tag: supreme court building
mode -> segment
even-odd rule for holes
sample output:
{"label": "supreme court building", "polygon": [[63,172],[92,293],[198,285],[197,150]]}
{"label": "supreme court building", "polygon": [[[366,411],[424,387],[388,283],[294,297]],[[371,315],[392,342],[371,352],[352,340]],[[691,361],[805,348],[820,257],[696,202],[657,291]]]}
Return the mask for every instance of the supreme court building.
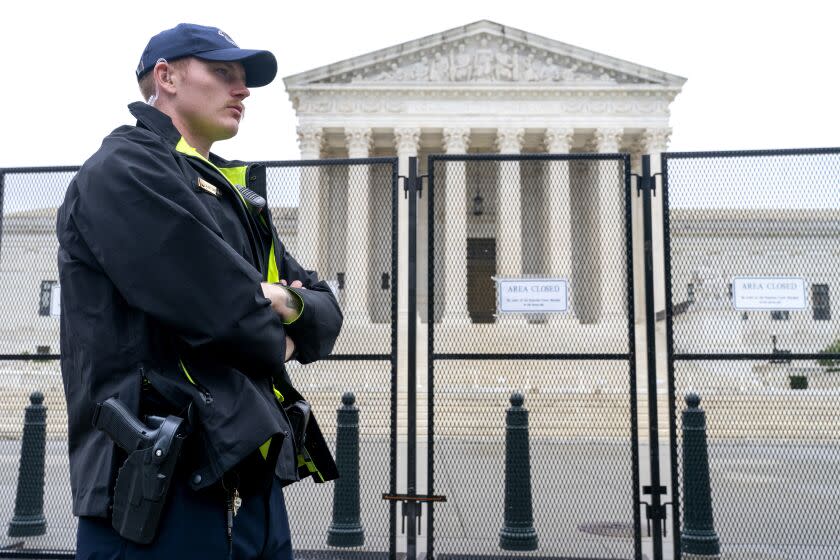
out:
{"label": "supreme court building", "polygon": [[[297,130],[302,159],[399,157],[400,175],[406,175],[408,157],[418,156],[421,174],[426,172],[428,154],[630,153],[637,169],[641,155],[664,152],[669,138],[669,106],[685,82],[684,78],[487,21],[481,21],[291,76],[283,80],[300,123]],[[622,182],[599,180],[597,166],[471,162],[447,167],[450,188],[436,195],[436,214],[445,247],[436,263],[436,320],[469,325],[494,321],[495,289],[491,276],[510,277],[549,276],[572,278],[572,270],[581,270],[578,283],[572,280],[570,311],[580,324],[597,324],[611,315],[623,317],[626,277],[619,269],[603,275],[603,270],[620,266],[625,254]],[[324,171],[345,175],[301,182],[296,251],[302,262],[311,263],[328,277],[339,274],[348,285],[369,274],[378,284],[387,264],[371,254],[372,246],[357,240],[385,226],[368,205],[373,192],[365,188],[347,188],[347,171],[338,168]],[[347,291],[345,308],[351,319],[384,321],[387,302],[368,290]],[[368,228],[354,239],[332,240],[318,226],[333,211],[331,219],[347,219],[347,229]],[[549,184],[570,174],[588,186],[575,207],[574,196]],[[425,239],[429,217],[422,202],[418,211],[418,239]],[[425,321],[426,285],[420,281],[418,306]],[[586,301],[580,288],[582,280],[601,295]],[[406,201],[401,197],[401,240],[405,235]],[[356,256],[325,255],[343,245]],[[417,277],[424,279],[426,262],[421,258]],[[332,265],[344,261],[346,270],[329,270]],[[594,219],[598,208],[610,221]],[[336,196],[335,188],[348,191]]]}

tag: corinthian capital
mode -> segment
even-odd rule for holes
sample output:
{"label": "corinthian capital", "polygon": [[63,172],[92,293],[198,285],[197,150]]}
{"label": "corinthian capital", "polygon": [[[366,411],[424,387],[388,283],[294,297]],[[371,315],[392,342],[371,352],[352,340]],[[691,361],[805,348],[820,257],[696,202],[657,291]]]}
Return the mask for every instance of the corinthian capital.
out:
{"label": "corinthian capital", "polygon": [[497,130],[496,145],[497,148],[501,154],[517,154],[521,152],[521,150],[524,138],[524,128],[501,128]]}
{"label": "corinthian capital", "polygon": [[597,151],[600,153],[615,153],[619,151],[623,130],[622,128],[600,128],[595,131],[594,137]]}
{"label": "corinthian capital", "polygon": [[446,154],[465,154],[469,145],[470,139],[470,128],[443,128],[443,143]]}
{"label": "corinthian capital", "polygon": [[395,148],[398,156],[405,155],[412,157],[416,156],[419,148],[421,132],[421,128],[404,127],[394,129]]}
{"label": "corinthian capital", "polygon": [[549,153],[556,154],[565,154],[570,152],[572,141],[574,134],[574,128],[550,128],[546,130],[544,138],[545,146]]}
{"label": "corinthian capital", "polygon": [[348,151],[349,158],[364,158],[369,156],[369,152],[372,145],[372,131],[370,128],[358,127],[353,128],[345,128],[345,134],[346,144]]}
{"label": "corinthian capital", "polygon": [[302,159],[319,159],[324,142],[323,128],[312,125],[302,125],[297,127],[297,131],[298,143]]}
{"label": "corinthian capital", "polygon": [[669,128],[659,128],[655,129],[645,129],[642,134],[640,140],[640,147],[644,153],[654,153],[666,151],[672,130]]}

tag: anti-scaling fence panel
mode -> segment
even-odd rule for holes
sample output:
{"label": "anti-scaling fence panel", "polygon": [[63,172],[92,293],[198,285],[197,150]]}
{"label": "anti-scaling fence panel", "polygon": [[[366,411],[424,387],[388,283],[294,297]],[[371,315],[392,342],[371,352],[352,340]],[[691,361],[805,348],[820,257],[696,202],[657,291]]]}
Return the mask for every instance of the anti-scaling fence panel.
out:
{"label": "anti-scaling fence panel", "polygon": [[57,356],[59,352],[58,291],[54,288],[58,285],[57,256],[58,241],[55,234],[56,212],[78,167],[53,167],[49,168],[21,168],[0,170],[0,284],[0,308],[4,311],[0,317],[0,355],[12,355],[24,357],[37,354]]}
{"label": "anti-scaling fence panel", "polygon": [[[683,423],[687,394],[695,392],[705,413],[713,520],[722,555],[729,558],[834,559],[840,546],[836,489],[840,486],[840,374],[838,369],[840,326],[835,300],[840,282],[837,263],[840,252],[840,206],[837,190],[840,179],[840,149],[733,153],[664,154],[666,295],[672,418],[672,483],[677,490],[697,483],[700,463],[682,464],[687,438]],[[677,552],[691,552],[698,527],[686,525],[700,510],[687,491],[673,520]]]}
{"label": "anti-scaling fence panel", "polygon": [[[59,300],[57,264],[56,211],[78,167],[52,167],[48,168],[17,168],[0,170],[0,444],[0,498],[4,504],[0,509],[0,540],[5,548],[25,539],[20,535],[34,528],[43,534],[36,537],[25,537],[29,547],[64,551],[69,558],[75,545],[76,519],[72,516],[68,465],[66,408],[59,366]],[[22,451],[22,436],[25,429],[30,431],[27,449]],[[34,415],[25,428],[25,418],[27,406]],[[29,515],[37,509],[38,515]]]}
{"label": "anti-scaling fence panel", "polygon": [[[840,201],[837,190],[840,179],[840,154],[829,152],[770,152],[697,155],[666,154],[663,159],[667,174],[672,304],[683,307],[673,316],[673,347],[677,354],[712,353],[769,353],[775,348],[801,353],[821,352],[834,342],[840,329],[840,271],[836,261],[840,253]],[[784,309],[772,309],[774,302],[784,303]],[[708,330],[711,317],[716,321],[714,330]]]}
{"label": "anti-scaling fence panel", "polygon": [[[396,159],[379,159],[307,162],[271,162],[266,164],[267,199],[275,225],[288,250],[304,267],[317,270],[334,290],[345,315],[345,327],[330,359],[312,365],[289,364],[289,372],[297,387],[310,400],[329,445],[336,451],[337,415],[344,393],[352,393],[359,412],[359,531],[364,537],[364,546],[354,548],[354,558],[382,558],[394,549],[394,513],[381,498],[382,492],[395,491],[395,440],[394,425],[396,369]],[[59,364],[58,308],[49,306],[52,284],[57,282],[55,212],[77,167],[0,170],[2,213],[0,244],[0,355],[0,497],[6,505],[0,508],[0,558],[7,547],[29,549],[31,557],[73,557],[77,519],[72,515],[68,468],[66,410]],[[35,536],[8,535],[10,526],[33,520],[15,515],[16,496],[21,493],[18,482],[25,408],[44,396],[37,413],[46,415],[46,426],[35,445],[47,438],[39,455],[44,458],[43,534]],[[295,549],[312,557],[339,557],[343,549],[328,544],[332,522],[334,485],[305,482],[285,489]],[[25,494],[41,489],[38,463],[27,458],[20,473]]]}
{"label": "anti-scaling fence panel", "polygon": [[[337,413],[345,393],[352,393],[358,413],[359,498],[344,496],[334,503],[336,484],[315,485],[308,482],[287,487],[286,491],[294,548],[300,557],[339,558],[345,548],[363,538],[364,545],[351,547],[353,558],[385,558],[395,547],[395,508],[382,500],[382,493],[396,491],[396,434],[394,428],[396,399],[397,225],[397,159],[391,158],[356,160],[327,160],[267,164],[267,193],[275,225],[289,252],[307,268],[317,270],[333,289],[345,316],[344,328],[329,359],[304,366],[293,363],[288,369],[293,383],[310,401],[329,445],[336,452]],[[359,524],[345,515],[356,507],[359,512]]]}
{"label": "anti-scaling fence panel", "polygon": [[[636,440],[635,364],[632,331],[633,318],[629,210],[629,160],[622,155],[586,155],[554,156],[431,156],[429,200],[429,346],[429,493],[446,495],[448,501],[431,509],[428,522],[430,552],[443,559],[461,555],[511,557],[510,546],[522,546],[538,557],[641,558],[638,507],[638,450]],[[529,415],[530,478],[505,477],[505,467],[521,469],[523,457],[506,446],[506,413],[523,399]],[[505,512],[505,494],[530,497],[531,512],[525,499]],[[507,294],[499,280],[526,280]],[[499,313],[513,304],[524,312]]]}

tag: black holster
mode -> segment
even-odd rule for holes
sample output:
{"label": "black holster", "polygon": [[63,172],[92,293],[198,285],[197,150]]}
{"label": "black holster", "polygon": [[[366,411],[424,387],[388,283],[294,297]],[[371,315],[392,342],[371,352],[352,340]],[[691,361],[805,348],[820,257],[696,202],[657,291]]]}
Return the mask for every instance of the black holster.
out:
{"label": "black holster", "polygon": [[129,454],[127,459],[119,469],[116,480],[112,513],[112,526],[124,538],[140,544],[148,544],[154,539],[182,445],[189,432],[187,423],[184,419],[171,415],[164,418],[151,416],[147,418],[147,424],[143,423],[132,414],[114,397],[97,406],[94,416],[94,425],[106,433]]}
{"label": "black holster", "polygon": [[296,455],[301,452],[306,442],[306,433],[311,413],[311,405],[305,400],[301,399],[284,408],[290,424],[295,445]]}

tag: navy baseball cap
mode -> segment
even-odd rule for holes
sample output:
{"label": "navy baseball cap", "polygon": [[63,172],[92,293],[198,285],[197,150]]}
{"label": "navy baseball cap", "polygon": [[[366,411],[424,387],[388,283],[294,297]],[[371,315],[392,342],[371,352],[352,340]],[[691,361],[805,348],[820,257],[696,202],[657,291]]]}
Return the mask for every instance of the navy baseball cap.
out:
{"label": "navy baseball cap", "polygon": [[174,28],[163,31],[151,38],[144,50],[136,71],[138,81],[146,74],[153,69],[157,61],[162,58],[168,61],[189,56],[211,61],[240,62],[246,71],[246,87],[259,87],[269,84],[277,74],[277,60],[271,52],[264,50],[241,49],[225,32],[217,28],[185,23],[181,23]]}

